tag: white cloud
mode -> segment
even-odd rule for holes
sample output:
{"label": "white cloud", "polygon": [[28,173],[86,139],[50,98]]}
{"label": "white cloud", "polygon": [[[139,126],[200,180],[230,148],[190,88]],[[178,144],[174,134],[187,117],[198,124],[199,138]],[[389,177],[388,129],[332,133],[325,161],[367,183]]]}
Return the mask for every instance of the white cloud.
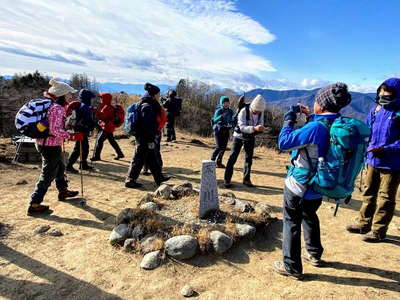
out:
{"label": "white cloud", "polygon": [[237,11],[235,1],[225,0],[96,0],[88,1],[72,0],[62,2],[38,0],[11,1],[0,10],[0,73],[12,71],[16,72],[37,70],[68,78],[71,74],[84,72],[100,81],[117,81],[129,83],[141,83],[145,81],[174,84],[179,78],[193,78],[234,88],[246,87],[254,84],[254,78],[260,83],[267,72],[276,71],[269,60],[253,54],[248,44],[265,44],[273,41],[276,37],[259,23]]}

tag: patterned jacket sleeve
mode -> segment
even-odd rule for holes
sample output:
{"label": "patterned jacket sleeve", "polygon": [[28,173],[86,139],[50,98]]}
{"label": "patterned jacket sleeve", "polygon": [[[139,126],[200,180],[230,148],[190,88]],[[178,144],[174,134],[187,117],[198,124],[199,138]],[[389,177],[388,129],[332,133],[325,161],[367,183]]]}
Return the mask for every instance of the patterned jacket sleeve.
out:
{"label": "patterned jacket sleeve", "polygon": [[58,105],[54,105],[51,109],[51,110],[48,117],[49,125],[49,130],[51,135],[56,137],[60,137],[66,139],[70,138],[70,134],[64,130],[65,123],[66,113],[64,108]]}

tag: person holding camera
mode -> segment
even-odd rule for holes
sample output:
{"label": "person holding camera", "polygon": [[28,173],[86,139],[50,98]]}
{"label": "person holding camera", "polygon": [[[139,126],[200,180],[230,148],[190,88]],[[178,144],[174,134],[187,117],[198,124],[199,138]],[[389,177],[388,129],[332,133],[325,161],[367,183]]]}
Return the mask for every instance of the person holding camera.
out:
{"label": "person holding camera", "polygon": [[234,130],[231,154],[228,160],[225,172],[224,180],[224,184],[226,188],[232,187],[231,180],[233,173],[233,169],[242,147],[244,147],[245,154],[245,158],[243,180],[243,184],[249,187],[254,187],[251,181],[250,176],[255,144],[255,135],[264,131],[264,111],[266,107],[266,103],[264,99],[261,95],[257,95],[253,100],[250,105],[245,105],[240,111],[238,115],[237,125]]}
{"label": "person holding camera", "polygon": [[160,132],[160,119],[162,116],[162,108],[159,102],[160,96],[160,89],[156,86],[150,83],[146,83],[144,87],[146,93],[139,104],[138,113],[138,122],[135,137],[135,153],[131,163],[125,183],[125,187],[130,188],[141,188],[143,185],[137,182],[137,180],[146,161],[157,185],[170,179],[162,174],[162,168],[157,157],[157,138]]}
{"label": "person holding camera", "polygon": [[[316,192],[305,182],[316,168],[320,157],[325,157],[330,147],[330,132],[325,123],[332,124],[334,120],[340,116],[339,111],[351,102],[351,96],[345,83],[336,83],[320,89],[316,95],[314,106],[314,114],[310,115],[310,110],[307,106],[300,104],[291,107],[289,111],[284,115],[284,122],[280,133],[278,142],[280,150],[291,151],[291,158],[292,166],[288,167],[289,173],[285,180],[283,200],[283,239],[282,244],[283,260],[274,262],[274,271],[282,275],[301,279],[303,271],[301,256],[301,228],[303,227],[306,252],[303,257],[306,261],[317,267],[322,266],[321,258],[323,251],[320,234],[320,226],[317,211],[322,202],[322,196]],[[297,119],[297,115],[303,113],[307,116],[308,124],[298,129],[294,129]]]}
{"label": "person holding camera", "polygon": [[234,119],[234,112],[230,108],[230,99],[226,96],[221,96],[220,98],[219,105],[214,114],[212,121],[213,125],[213,129],[215,137],[216,147],[212,154],[211,160],[216,161],[217,168],[225,168],[222,162],[223,156],[225,152],[228,142],[230,134]]}

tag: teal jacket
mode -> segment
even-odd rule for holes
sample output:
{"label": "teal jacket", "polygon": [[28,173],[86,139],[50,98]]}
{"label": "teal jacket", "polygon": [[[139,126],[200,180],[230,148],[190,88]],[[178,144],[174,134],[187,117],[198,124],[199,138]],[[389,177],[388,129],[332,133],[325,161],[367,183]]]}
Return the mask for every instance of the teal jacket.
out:
{"label": "teal jacket", "polygon": [[215,112],[213,118],[214,130],[218,129],[218,130],[222,127],[231,128],[233,124],[234,120],[234,111],[229,108],[224,108],[223,105],[224,100],[229,98],[225,96],[221,96],[220,98],[218,107]]}

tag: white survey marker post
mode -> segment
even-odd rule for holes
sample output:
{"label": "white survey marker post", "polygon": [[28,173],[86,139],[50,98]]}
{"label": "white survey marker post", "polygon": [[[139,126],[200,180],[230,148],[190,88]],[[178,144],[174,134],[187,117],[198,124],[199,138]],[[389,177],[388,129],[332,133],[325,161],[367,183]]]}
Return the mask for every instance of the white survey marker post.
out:
{"label": "white survey marker post", "polygon": [[210,211],[219,209],[219,203],[217,183],[216,176],[216,166],[214,161],[210,160],[203,160],[202,163],[201,181],[200,190],[200,196],[199,215],[201,219]]}

